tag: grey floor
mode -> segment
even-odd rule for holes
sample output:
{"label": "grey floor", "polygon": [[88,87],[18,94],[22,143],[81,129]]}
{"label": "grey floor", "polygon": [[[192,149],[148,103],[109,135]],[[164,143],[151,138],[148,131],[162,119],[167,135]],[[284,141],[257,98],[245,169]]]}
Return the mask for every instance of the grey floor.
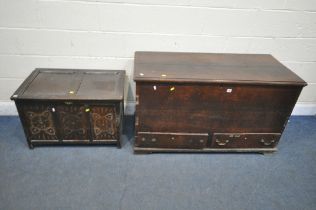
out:
{"label": "grey floor", "polygon": [[167,210],[206,209],[226,210],[233,209],[260,209],[264,210],[299,209],[316,209],[316,117],[292,117],[279,144],[279,151],[272,155],[248,154],[168,154],[134,155],[132,149],[133,127],[132,118],[127,118],[125,127],[123,148],[119,150],[112,146],[100,147],[42,147],[32,150],[28,149],[19,119],[15,117],[0,117],[0,209],[6,210],[67,209],[108,209],[112,210],[121,209]]}

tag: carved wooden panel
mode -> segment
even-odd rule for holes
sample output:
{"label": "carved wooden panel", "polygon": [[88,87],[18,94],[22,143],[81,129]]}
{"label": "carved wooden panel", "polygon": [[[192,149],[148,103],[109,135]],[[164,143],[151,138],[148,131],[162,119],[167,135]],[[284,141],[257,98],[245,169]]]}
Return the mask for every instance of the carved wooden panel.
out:
{"label": "carved wooden panel", "polygon": [[50,107],[46,104],[34,103],[29,103],[31,104],[26,104],[22,106],[22,112],[24,116],[24,120],[27,125],[28,137],[32,140],[56,140],[58,139],[56,129],[54,124],[53,115],[53,114]]}
{"label": "carved wooden panel", "polygon": [[89,139],[88,126],[87,114],[86,114],[84,106],[76,105],[61,105],[57,107],[58,118],[63,140],[87,140]]}
{"label": "carved wooden panel", "polygon": [[113,106],[94,106],[96,107],[92,107],[91,112],[93,140],[111,140],[118,139],[118,130],[116,120],[117,117],[115,107]]}

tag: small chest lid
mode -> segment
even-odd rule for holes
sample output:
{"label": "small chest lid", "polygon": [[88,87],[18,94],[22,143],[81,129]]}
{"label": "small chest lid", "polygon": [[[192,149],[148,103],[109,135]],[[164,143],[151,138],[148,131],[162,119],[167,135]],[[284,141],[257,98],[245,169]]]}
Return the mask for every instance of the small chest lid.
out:
{"label": "small chest lid", "polygon": [[136,81],[148,81],[171,82],[195,82],[218,83],[235,83],[258,84],[269,84],[292,85],[297,85],[301,86],[306,85],[306,82],[270,55],[262,54],[232,54],[210,53],[189,53],[167,52],[135,52],[134,79]]}
{"label": "small chest lid", "polygon": [[31,74],[22,84],[12,96],[11,99],[40,99],[47,100],[45,99],[68,100],[123,100],[124,83],[125,71],[103,70],[82,70],[60,69],[36,69]]}

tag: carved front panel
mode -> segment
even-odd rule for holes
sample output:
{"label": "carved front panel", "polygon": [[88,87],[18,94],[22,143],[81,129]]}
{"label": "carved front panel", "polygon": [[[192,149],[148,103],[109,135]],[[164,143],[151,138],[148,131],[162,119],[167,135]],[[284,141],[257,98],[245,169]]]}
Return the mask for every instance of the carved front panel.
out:
{"label": "carved front panel", "polygon": [[88,123],[86,111],[84,106],[76,105],[61,105],[57,107],[57,110],[59,122],[63,141],[64,140],[88,140],[89,138],[88,127]]}
{"label": "carved front panel", "polygon": [[22,105],[21,109],[24,116],[24,120],[28,131],[29,139],[34,140],[56,140],[58,139],[56,129],[54,123],[53,117],[53,113],[50,106],[46,104],[37,103],[34,103],[30,104],[26,104]]}
{"label": "carved front panel", "polygon": [[113,140],[118,139],[118,133],[117,122],[116,117],[117,119],[116,111],[114,106],[96,106],[91,108],[92,127],[93,139],[96,140]]}

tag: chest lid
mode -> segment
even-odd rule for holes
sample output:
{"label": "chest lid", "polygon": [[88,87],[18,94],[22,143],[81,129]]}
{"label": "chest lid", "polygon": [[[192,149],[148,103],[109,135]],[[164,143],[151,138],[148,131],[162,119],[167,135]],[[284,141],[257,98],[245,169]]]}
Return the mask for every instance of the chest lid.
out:
{"label": "chest lid", "polygon": [[103,70],[82,70],[60,69],[36,69],[31,74],[21,85],[11,97],[11,99],[40,99],[47,100],[45,99],[68,100],[122,100],[123,98],[124,83],[125,71]]}
{"label": "chest lid", "polygon": [[264,54],[231,54],[209,53],[189,53],[167,52],[135,52],[134,81],[186,82],[226,83],[267,84],[294,85],[302,86],[306,85],[306,82],[274,58],[273,56]]}

